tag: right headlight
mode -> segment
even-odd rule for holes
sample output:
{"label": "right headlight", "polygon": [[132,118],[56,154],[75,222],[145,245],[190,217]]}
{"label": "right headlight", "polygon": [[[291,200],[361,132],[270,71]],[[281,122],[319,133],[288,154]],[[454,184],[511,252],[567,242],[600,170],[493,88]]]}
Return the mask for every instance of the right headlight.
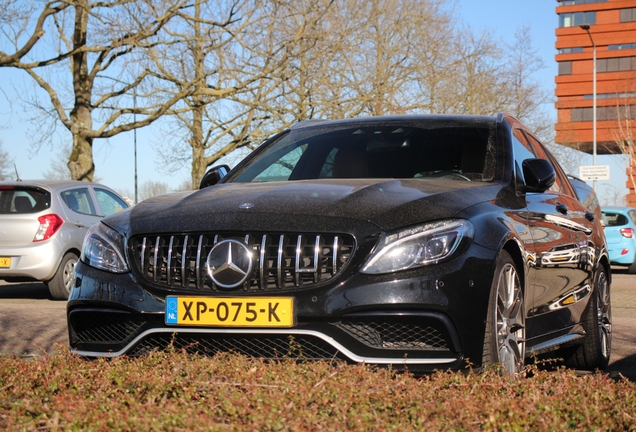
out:
{"label": "right headlight", "polygon": [[458,251],[459,247],[463,241],[474,237],[474,227],[468,220],[458,219],[440,221],[410,228],[397,232],[384,234],[379,241],[379,246],[364,265],[360,272],[370,274],[379,274],[400,271],[437,263],[450,258]]}
{"label": "right headlight", "polygon": [[113,273],[124,273],[130,271],[124,256],[124,238],[116,231],[101,223],[97,223],[90,228],[86,233],[82,249],[81,260],[85,263],[93,267]]}

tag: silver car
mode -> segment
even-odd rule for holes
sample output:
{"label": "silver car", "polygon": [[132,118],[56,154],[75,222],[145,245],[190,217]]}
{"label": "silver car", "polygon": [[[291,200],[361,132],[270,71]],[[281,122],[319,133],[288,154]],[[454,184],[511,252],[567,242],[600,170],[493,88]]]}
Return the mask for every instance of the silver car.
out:
{"label": "silver car", "polygon": [[0,182],[0,280],[11,282],[42,281],[46,283],[53,299],[67,299],[74,280],[73,271],[79,257],[83,240],[87,229],[104,217],[121,210],[129,206],[124,199],[108,187],[95,183],[75,181],[35,180],[31,181]]}

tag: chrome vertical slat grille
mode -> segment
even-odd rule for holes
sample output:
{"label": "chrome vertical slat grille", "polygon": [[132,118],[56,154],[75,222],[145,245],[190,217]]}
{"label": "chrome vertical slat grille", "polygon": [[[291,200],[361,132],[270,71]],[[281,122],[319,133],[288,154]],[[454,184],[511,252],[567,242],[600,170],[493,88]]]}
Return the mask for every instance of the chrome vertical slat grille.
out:
{"label": "chrome vertical slat grille", "polygon": [[144,279],[153,284],[167,288],[172,291],[195,292],[215,291],[219,288],[213,283],[208,273],[206,261],[211,249],[220,241],[231,239],[243,242],[253,251],[254,271],[242,288],[248,291],[285,289],[311,286],[332,279],[343,269],[350,258],[354,248],[354,238],[348,235],[292,233],[207,233],[203,234],[171,234],[134,237],[131,241],[132,266]]}

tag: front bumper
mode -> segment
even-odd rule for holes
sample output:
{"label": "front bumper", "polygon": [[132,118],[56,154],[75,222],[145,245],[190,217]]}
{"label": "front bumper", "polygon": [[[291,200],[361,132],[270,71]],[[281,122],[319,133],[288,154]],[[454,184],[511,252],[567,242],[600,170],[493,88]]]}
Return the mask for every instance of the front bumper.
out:
{"label": "front bumper", "polygon": [[[340,359],[350,362],[398,366],[419,371],[460,368],[469,360],[474,365],[480,365],[489,290],[491,286],[493,258],[483,258],[494,253],[473,245],[467,253],[449,262],[397,274],[374,276],[357,273],[344,274],[339,280],[326,285],[274,294],[294,297],[296,316],[294,327],[284,329],[248,329],[242,328],[169,326],[165,321],[165,292],[141,286],[132,274],[114,275],[97,270],[79,262],[76,268],[76,284],[69,297],[68,310],[69,337],[71,348],[78,354],[91,357],[147,354],[151,349],[170,347],[211,355],[221,352],[232,351],[259,358]],[[250,295],[242,292],[234,292],[230,295]]]}

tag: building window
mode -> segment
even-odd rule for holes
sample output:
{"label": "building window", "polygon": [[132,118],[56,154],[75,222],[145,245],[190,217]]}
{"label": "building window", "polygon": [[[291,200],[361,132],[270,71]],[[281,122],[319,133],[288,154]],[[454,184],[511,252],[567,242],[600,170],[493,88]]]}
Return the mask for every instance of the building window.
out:
{"label": "building window", "polygon": [[607,0],[558,0],[560,4],[559,6],[575,5],[582,4],[601,3],[609,1]]}
{"label": "building window", "polygon": [[618,44],[608,45],[608,50],[620,50],[635,49],[636,47],[636,43],[628,43],[624,44]]}
{"label": "building window", "polygon": [[597,59],[597,72],[601,73],[604,72],[612,72],[627,71],[636,70],[636,56],[632,56],[630,57],[613,58],[601,59]]}
{"label": "building window", "polygon": [[[596,117],[597,115],[597,121],[602,121],[624,119],[628,118],[631,119],[636,119],[636,105],[631,105],[629,106],[623,106],[619,107],[613,106],[601,107],[597,107]],[[573,108],[571,114],[572,122],[580,122],[593,121],[593,108]]]}
{"label": "building window", "polygon": [[561,75],[571,75],[572,73],[572,61],[565,61],[563,62],[558,62],[558,74]]}
{"label": "building window", "polygon": [[577,12],[571,13],[559,14],[559,28],[568,27],[579,26],[583,24],[588,24],[590,25],[595,24],[596,13],[594,10],[589,12]]}
{"label": "building window", "polygon": [[628,8],[626,9],[621,9],[620,12],[620,22],[631,22],[636,21],[636,8]]}
{"label": "building window", "polygon": [[558,54],[578,53],[585,51],[583,47],[576,47],[574,48],[563,48],[558,50]]}
{"label": "building window", "polygon": [[[622,92],[620,93],[609,93],[597,94],[596,97],[598,99],[605,99],[628,98],[636,98],[636,92]],[[593,94],[585,94],[587,95],[583,95],[583,99],[586,100],[593,100]]]}

